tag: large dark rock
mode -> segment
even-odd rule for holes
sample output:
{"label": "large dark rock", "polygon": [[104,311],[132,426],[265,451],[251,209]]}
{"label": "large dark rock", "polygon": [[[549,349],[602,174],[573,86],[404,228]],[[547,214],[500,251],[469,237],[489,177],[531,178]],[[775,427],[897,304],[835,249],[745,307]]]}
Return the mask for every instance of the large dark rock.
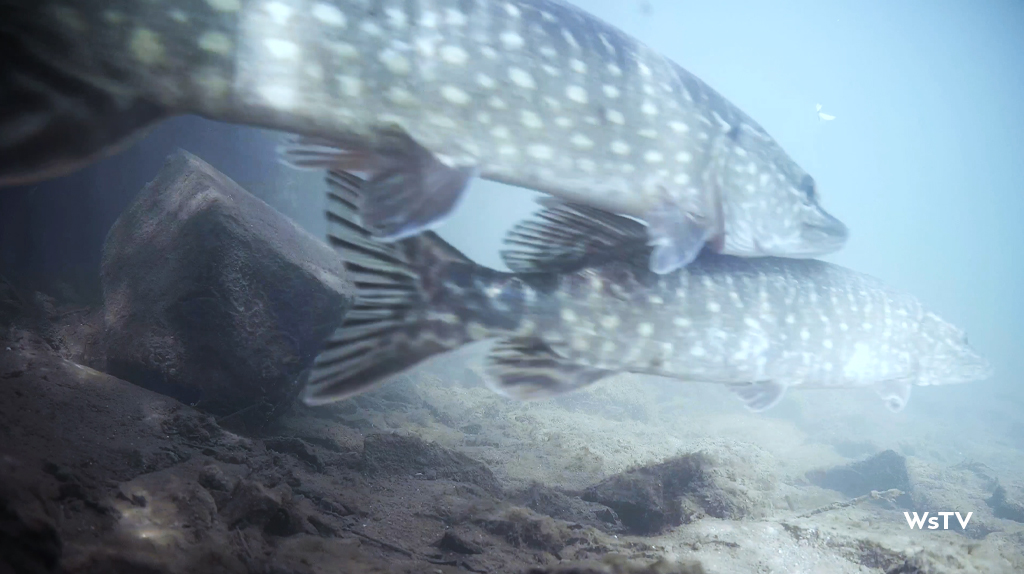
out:
{"label": "large dark rock", "polygon": [[181,151],[169,157],[156,179],[149,183],[113,226],[105,242],[101,272],[105,303],[107,370],[118,377],[221,416],[241,413],[234,420],[249,428],[264,424],[289,404],[299,391],[297,382],[327,338],[340,323],[354,293],[346,277],[342,261],[334,251],[194,155]]}
{"label": "large dark rock", "polygon": [[818,486],[840,492],[851,498],[869,494],[873,491],[883,491],[891,489],[898,489],[905,492],[895,500],[900,506],[909,507],[911,503],[911,485],[905,457],[892,450],[886,450],[860,461],[827,469],[816,470],[807,473],[808,480]]}
{"label": "large dark rock", "polygon": [[991,497],[985,501],[992,508],[994,516],[1012,521],[1024,523],[1024,498],[1020,497],[1021,491],[1017,488],[1013,493],[1008,495],[1007,489],[1001,485],[997,485]]}
{"label": "large dark rock", "polygon": [[637,468],[612,476],[584,490],[582,500],[604,505],[612,509],[630,533],[646,535],[657,534],[667,529],[708,516],[725,519],[740,519],[755,513],[759,503],[750,491],[739,484],[733,474],[717,468],[721,463],[707,453],[697,452],[674,457],[661,463]]}

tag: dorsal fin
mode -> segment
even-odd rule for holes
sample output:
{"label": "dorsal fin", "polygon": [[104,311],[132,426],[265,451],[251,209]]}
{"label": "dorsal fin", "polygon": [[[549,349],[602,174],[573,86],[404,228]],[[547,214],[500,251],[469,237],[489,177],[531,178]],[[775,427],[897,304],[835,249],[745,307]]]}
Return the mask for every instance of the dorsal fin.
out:
{"label": "dorsal fin", "polygon": [[647,244],[646,227],[638,221],[587,206],[545,198],[540,201],[542,210],[513,227],[504,240],[506,248],[501,251],[502,260],[513,272],[524,273],[552,272],[563,273],[603,263],[612,259],[638,261],[646,265],[651,249]]}

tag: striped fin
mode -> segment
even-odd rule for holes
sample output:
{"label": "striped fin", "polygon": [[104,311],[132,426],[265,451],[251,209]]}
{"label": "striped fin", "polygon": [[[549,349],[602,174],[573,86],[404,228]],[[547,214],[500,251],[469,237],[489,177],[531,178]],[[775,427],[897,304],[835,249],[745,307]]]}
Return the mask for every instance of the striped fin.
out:
{"label": "striped fin", "polygon": [[427,327],[424,322],[430,302],[422,287],[421,275],[429,270],[440,272],[446,262],[464,260],[463,256],[431,232],[399,243],[379,243],[361,222],[359,210],[362,200],[363,180],[349,173],[333,171],[328,175],[328,240],[344,259],[350,278],[356,287],[356,301],[346,315],[342,326],[334,333],[316,358],[303,394],[303,401],[309,405],[319,405],[341,400],[369,389],[393,375],[403,372],[431,355],[449,350],[439,343],[425,344],[420,336]]}
{"label": "striped fin", "polygon": [[325,169],[337,171],[366,173],[368,179],[360,185],[364,202],[360,207],[365,226],[380,241],[397,241],[436,227],[449,217],[461,200],[469,184],[477,175],[478,169],[471,166],[453,167],[445,164],[403,132],[381,134],[381,140],[371,149],[315,137],[299,136],[291,139],[279,148],[279,155],[286,164],[302,169]]}
{"label": "striped fin", "polygon": [[485,382],[498,394],[521,400],[545,399],[575,391],[613,374],[615,372],[575,364],[557,354],[541,339],[533,337],[504,339],[494,345],[484,364]]}
{"label": "striped fin", "polygon": [[501,252],[502,259],[512,271],[522,273],[567,273],[613,260],[641,260],[646,264],[651,250],[647,243],[646,227],[638,221],[587,206],[545,199],[540,202],[545,207],[531,218],[516,225],[505,238],[506,249]]}

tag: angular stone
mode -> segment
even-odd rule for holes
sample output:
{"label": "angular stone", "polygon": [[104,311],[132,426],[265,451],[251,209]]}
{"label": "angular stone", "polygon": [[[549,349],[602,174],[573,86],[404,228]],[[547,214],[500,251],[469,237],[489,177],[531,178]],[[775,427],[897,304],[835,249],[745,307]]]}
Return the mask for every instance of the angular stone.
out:
{"label": "angular stone", "polygon": [[310,364],[328,336],[338,327],[354,295],[340,258],[332,249],[195,156],[181,150],[169,157],[161,171],[114,224],[104,246],[101,274],[105,303],[107,371],[116,376],[220,416],[241,413],[242,428],[263,425],[289,404],[299,391],[297,381]]}
{"label": "angular stone", "polygon": [[661,533],[667,529],[698,520],[706,516],[736,520],[755,514],[760,504],[753,493],[737,484],[735,474],[718,468],[723,463],[706,452],[694,452],[670,458],[661,463],[635,468],[612,476],[584,490],[582,500],[600,504],[612,509],[630,533],[648,535]]}
{"label": "angular stone", "polygon": [[818,486],[840,492],[847,496],[854,497],[870,494],[872,490],[883,491],[895,488],[906,493],[895,500],[901,507],[908,507],[911,503],[910,493],[912,488],[908,473],[905,457],[892,450],[886,450],[858,462],[826,469],[812,471],[807,473],[808,480]]}

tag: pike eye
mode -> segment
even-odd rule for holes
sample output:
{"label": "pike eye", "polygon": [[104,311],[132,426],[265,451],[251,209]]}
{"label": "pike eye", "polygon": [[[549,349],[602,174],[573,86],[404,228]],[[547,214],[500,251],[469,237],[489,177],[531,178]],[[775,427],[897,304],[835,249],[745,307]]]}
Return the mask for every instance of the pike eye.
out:
{"label": "pike eye", "polygon": [[804,192],[806,197],[805,201],[808,203],[814,203],[816,199],[816,192],[814,179],[809,175],[804,175],[800,184],[799,189]]}

